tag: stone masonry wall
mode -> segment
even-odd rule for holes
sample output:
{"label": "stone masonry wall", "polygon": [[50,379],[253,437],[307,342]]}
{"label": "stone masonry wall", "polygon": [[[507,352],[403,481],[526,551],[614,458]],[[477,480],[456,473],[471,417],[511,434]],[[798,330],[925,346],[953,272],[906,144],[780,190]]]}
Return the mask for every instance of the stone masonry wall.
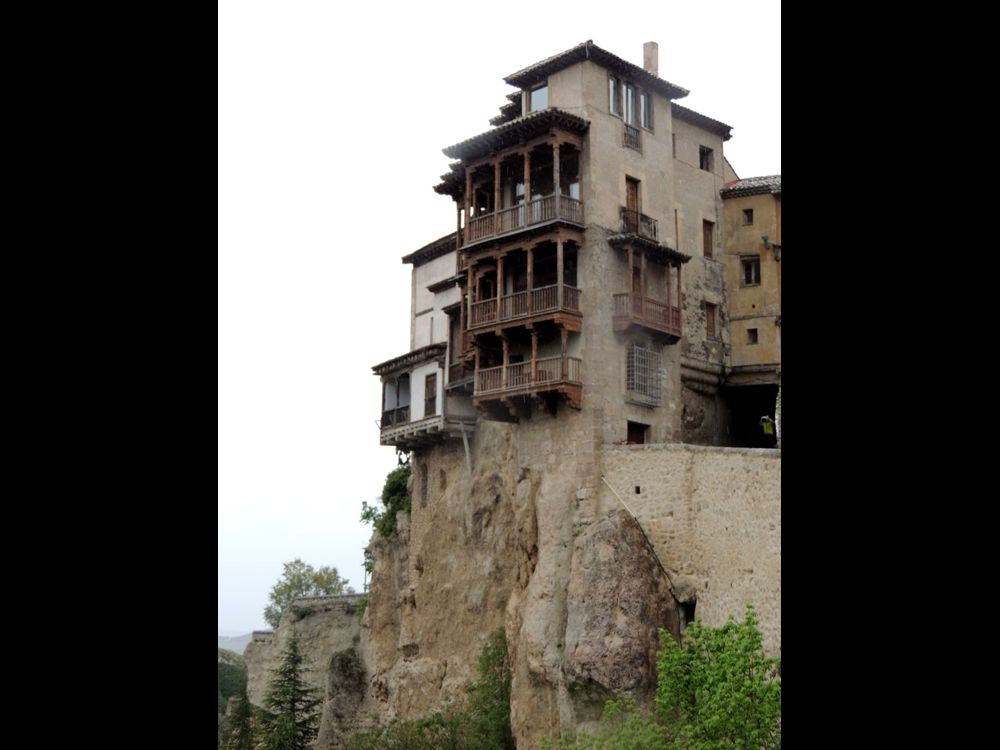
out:
{"label": "stone masonry wall", "polygon": [[[723,624],[730,615],[740,618],[746,603],[752,603],[758,615],[766,649],[772,655],[780,654],[780,550],[781,520],[780,497],[780,450],[724,448],[683,445],[647,445],[643,446],[607,446],[604,453],[604,475],[638,519],[671,578],[676,596],[682,601],[696,598],[696,617],[712,627]],[[602,508],[620,505],[607,487],[603,487]]]}

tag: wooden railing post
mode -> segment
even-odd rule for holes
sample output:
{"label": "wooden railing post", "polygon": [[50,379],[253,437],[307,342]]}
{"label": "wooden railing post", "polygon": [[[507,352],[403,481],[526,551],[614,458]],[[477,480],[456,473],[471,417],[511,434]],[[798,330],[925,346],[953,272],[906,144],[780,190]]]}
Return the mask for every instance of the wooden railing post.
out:
{"label": "wooden railing post", "polygon": [[470,327],[472,323],[472,311],[474,287],[474,279],[473,264],[470,262],[468,266],[467,283],[467,296],[468,308],[466,320]]}
{"label": "wooden railing post", "polygon": [[471,222],[473,216],[473,212],[472,208],[474,200],[474,196],[472,186],[472,173],[470,168],[466,166],[466,191],[465,195],[466,215],[465,240],[467,244],[470,240]]}
{"label": "wooden railing post", "polygon": [[508,368],[509,346],[508,340],[505,333],[501,333],[502,349],[501,389],[506,389],[508,382]]}
{"label": "wooden railing post", "polygon": [[[501,202],[500,198],[501,194],[500,183],[500,161],[498,157],[494,165],[494,211],[495,223],[497,220]],[[494,234],[498,231],[499,227],[494,225]]]}
{"label": "wooden railing post", "polygon": [[501,308],[503,295],[504,280],[503,275],[504,255],[499,253],[496,257],[497,259],[497,306],[495,319],[498,321],[502,319],[502,312]]}
{"label": "wooden railing post", "polygon": [[522,226],[526,226],[530,224],[531,198],[530,171],[530,150],[524,151],[524,220]]}

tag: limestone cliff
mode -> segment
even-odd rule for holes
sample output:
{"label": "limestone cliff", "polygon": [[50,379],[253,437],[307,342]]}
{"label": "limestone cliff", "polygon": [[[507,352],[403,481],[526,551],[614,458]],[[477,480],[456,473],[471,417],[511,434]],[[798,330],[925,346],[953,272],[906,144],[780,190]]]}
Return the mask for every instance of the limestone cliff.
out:
{"label": "limestone cliff", "polygon": [[[470,445],[470,474],[461,442],[439,446],[413,454],[412,512],[399,514],[398,534],[390,541],[375,535],[370,548],[375,562],[365,617],[315,613],[280,624],[269,647],[275,654],[291,629],[314,643],[309,652],[326,699],[317,750],[341,748],[348,733],[395,718],[419,718],[463,701],[465,685],[475,677],[477,656],[488,633],[505,625],[512,666],[511,726],[520,750],[535,750],[543,737],[593,726],[607,697],[626,693],[645,703],[652,698],[659,627],[677,636],[683,625],[679,601],[709,624],[721,624],[729,614],[741,615],[745,600],[757,605],[769,650],[780,649],[777,600],[780,594],[780,506],[777,498],[780,455],[775,451],[658,446],[614,447],[601,444],[600,426],[586,424],[575,411],[558,415],[533,414],[530,431],[511,424],[480,421]],[[253,642],[245,655],[251,675],[251,699],[258,703],[262,645]]]}

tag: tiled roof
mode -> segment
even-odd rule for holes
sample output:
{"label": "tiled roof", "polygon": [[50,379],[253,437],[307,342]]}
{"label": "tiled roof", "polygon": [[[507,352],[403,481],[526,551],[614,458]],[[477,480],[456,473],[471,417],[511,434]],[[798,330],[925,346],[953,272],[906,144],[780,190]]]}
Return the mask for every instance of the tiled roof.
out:
{"label": "tiled roof", "polygon": [[584,60],[591,60],[604,67],[628,77],[637,83],[670,99],[685,97],[690,91],[658,77],[631,63],[595,45],[591,39],[572,48],[529,66],[506,77],[504,82],[522,88],[526,88],[544,79],[551,74]]}
{"label": "tiled roof", "polygon": [[402,261],[404,264],[411,263],[415,266],[420,265],[450,252],[457,248],[457,232],[452,232],[430,243],[407,255],[403,256]]}
{"label": "tiled roof", "polygon": [[589,122],[577,116],[555,108],[549,108],[533,112],[466,140],[443,149],[446,156],[459,159],[475,158],[496,149],[505,147],[552,127],[557,127],[577,133],[585,132],[589,126]]}
{"label": "tiled roof", "polygon": [[672,103],[671,106],[673,117],[690,123],[720,135],[724,141],[730,140],[732,127],[722,122],[706,116],[676,103]]}
{"label": "tiled roof", "polygon": [[429,360],[444,355],[448,346],[444,343],[435,343],[412,351],[371,367],[375,375],[384,375],[401,368]]}
{"label": "tiled roof", "polygon": [[746,178],[726,183],[720,191],[722,199],[759,194],[781,194],[781,175],[771,175]]}

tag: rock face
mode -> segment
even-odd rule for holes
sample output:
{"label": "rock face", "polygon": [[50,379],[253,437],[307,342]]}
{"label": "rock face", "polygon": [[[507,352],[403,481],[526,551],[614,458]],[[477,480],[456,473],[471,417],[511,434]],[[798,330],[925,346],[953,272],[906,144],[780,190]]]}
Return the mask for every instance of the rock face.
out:
{"label": "rock face", "polygon": [[[536,750],[542,738],[594,727],[606,699],[622,693],[648,704],[655,689],[655,659],[661,627],[677,638],[681,629],[680,600],[709,625],[720,625],[728,615],[741,616],[744,602],[755,602],[772,652],[781,649],[777,600],[780,593],[780,456],[777,452],[673,446],[657,451],[603,445],[601,424],[586,423],[570,410],[556,419],[543,412],[533,415],[530,431],[509,424],[479,421],[471,447],[469,474],[462,443],[439,446],[413,454],[412,512],[398,514],[398,533],[391,541],[373,536],[374,571],[363,620],[319,612],[282,622],[268,648],[273,659],[293,628],[299,631],[326,696],[317,750],[342,748],[349,733],[395,718],[415,719],[459,705],[476,673],[477,658],[488,634],[504,625],[512,667],[511,725],[519,750]],[[264,644],[251,643],[246,652],[253,701],[259,702]]]}

